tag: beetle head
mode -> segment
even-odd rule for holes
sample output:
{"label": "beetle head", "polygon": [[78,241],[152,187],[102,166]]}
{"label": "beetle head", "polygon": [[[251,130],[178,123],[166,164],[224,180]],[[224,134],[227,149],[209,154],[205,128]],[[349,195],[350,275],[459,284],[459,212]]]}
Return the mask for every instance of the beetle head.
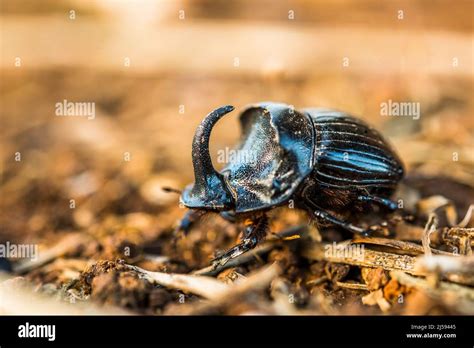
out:
{"label": "beetle head", "polygon": [[243,156],[237,156],[219,173],[213,167],[209,152],[209,140],[212,128],[221,117],[234,109],[232,106],[224,106],[213,111],[204,119],[196,131],[193,142],[192,153],[195,177],[195,183],[185,189],[180,201],[189,208],[223,211],[231,210],[237,213],[243,213],[266,209],[284,202],[290,198],[303,180],[311,171],[313,167],[314,129],[309,116],[298,112],[286,104],[267,102],[249,106],[241,115],[241,124],[243,132],[241,142],[237,149]]}
{"label": "beetle head", "polygon": [[195,183],[185,188],[181,197],[181,201],[186,207],[190,208],[216,210],[230,210],[233,206],[233,198],[226,186],[225,177],[214,169],[209,151],[209,140],[212,129],[218,120],[226,114],[234,110],[233,106],[228,105],[219,108],[208,114],[198,127],[194,136],[192,147],[192,156],[195,178]]}

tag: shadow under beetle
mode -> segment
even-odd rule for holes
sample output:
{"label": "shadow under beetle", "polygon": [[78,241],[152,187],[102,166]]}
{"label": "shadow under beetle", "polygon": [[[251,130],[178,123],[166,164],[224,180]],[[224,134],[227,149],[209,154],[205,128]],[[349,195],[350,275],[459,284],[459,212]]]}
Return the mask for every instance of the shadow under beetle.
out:
{"label": "shadow under beetle", "polygon": [[324,221],[341,227],[353,233],[368,234],[365,230],[335,216],[348,210],[361,210],[375,204],[394,210],[398,205],[389,198],[404,174],[403,166],[398,156],[378,132],[361,120],[339,111],[319,108],[309,108],[298,111],[285,104],[265,102],[249,106],[240,116],[243,137],[237,149],[251,155],[238,157],[219,172],[214,169],[209,152],[209,140],[212,128],[220,118],[233,110],[234,106],[223,106],[208,114],[198,127],[194,136],[192,149],[195,183],[186,187],[180,199],[181,203],[190,209],[180,223],[178,231],[187,232],[202,215],[209,211],[218,212],[228,220],[244,219],[245,225],[241,242],[212,261],[214,266],[223,265],[229,260],[253,248],[265,237],[268,227],[267,211],[292,200],[297,207],[305,210],[318,221]]}

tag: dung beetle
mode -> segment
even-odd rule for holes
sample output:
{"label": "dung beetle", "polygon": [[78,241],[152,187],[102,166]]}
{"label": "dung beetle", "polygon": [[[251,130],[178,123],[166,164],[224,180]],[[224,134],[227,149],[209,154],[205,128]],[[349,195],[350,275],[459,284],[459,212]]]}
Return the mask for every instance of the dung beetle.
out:
{"label": "dung beetle", "polygon": [[189,209],[177,229],[186,233],[205,212],[218,212],[225,218],[232,221],[237,219],[246,221],[241,242],[213,260],[213,266],[222,265],[229,260],[253,248],[265,237],[268,227],[267,210],[292,201],[296,207],[306,210],[314,219],[339,226],[353,233],[365,234],[369,232],[336,216],[349,210],[361,211],[375,204],[395,211],[397,205],[390,197],[404,173],[403,165],[394,151],[376,130],[361,120],[339,111],[320,108],[309,108],[298,111],[286,104],[269,102],[264,102],[247,107],[240,116],[242,139],[236,150],[252,156],[238,156],[220,171],[214,169],[209,151],[209,140],[212,128],[224,115],[234,110],[234,106],[223,106],[209,113],[197,128],[192,145],[192,158],[194,169],[195,183],[186,187],[179,200]]}

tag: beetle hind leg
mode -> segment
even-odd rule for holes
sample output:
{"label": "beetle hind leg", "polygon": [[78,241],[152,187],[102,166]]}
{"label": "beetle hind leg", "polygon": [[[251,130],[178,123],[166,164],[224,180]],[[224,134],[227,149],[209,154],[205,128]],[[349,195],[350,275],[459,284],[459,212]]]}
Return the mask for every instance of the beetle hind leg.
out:
{"label": "beetle hind leg", "polygon": [[348,222],[341,220],[338,218],[334,216],[323,210],[320,210],[316,209],[312,211],[313,215],[318,219],[324,220],[342,228],[355,234],[360,234],[366,236],[370,234],[370,232],[360,227],[354,225]]}
{"label": "beetle hind leg", "polygon": [[367,195],[360,195],[362,196],[358,196],[358,200],[364,202],[375,203],[382,206],[387,208],[392,211],[398,209],[398,204],[390,199],[377,196]]}
{"label": "beetle hind leg", "polygon": [[226,251],[222,254],[217,257],[218,258],[213,259],[211,263],[214,268],[221,266],[225,264],[230,260],[252,249],[257,246],[260,241],[263,240],[268,230],[268,220],[266,215],[262,215],[262,216],[256,219],[252,219],[247,221],[243,236],[241,242]]}
{"label": "beetle hind leg", "polygon": [[317,220],[323,220],[340,227],[355,234],[360,234],[366,236],[370,234],[370,231],[364,229],[342,220],[332,215],[312,202],[308,201],[307,209],[313,217]]}

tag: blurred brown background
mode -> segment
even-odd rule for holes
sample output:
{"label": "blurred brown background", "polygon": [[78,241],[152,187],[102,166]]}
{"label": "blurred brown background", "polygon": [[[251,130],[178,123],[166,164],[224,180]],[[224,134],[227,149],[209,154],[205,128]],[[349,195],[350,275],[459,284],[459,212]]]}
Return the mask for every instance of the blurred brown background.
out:
{"label": "blurred brown background", "polygon": [[[361,116],[383,131],[396,147],[412,175],[451,178],[460,184],[466,202],[472,200],[474,178],[473,64],[472,1],[296,1],[52,1],[3,0],[1,4],[1,133],[0,144],[1,168],[0,239],[39,241],[44,236],[63,231],[86,229],[110,214],[148,213],[151,217],[164,209],[177,209],[177,196],[163,194],[160,189],[164,184],[180,188],[193,180],[190,147],[195,127],[209,111],[223,104],[233,104],[238,109],[249,103],[266,100],[282,101],[297,107],[322,106],[340,109]],[[235,113],[221,121],[212,135],[212,153],[235,143],[239,135]],[[55,116],[55,104],[64,100],[95,103],[95,119]],[[421,103],[421,118],[380,116],[380,104],[389,100]],[[76,209],[70,209],[70,199],[75,199]],[[124,160],[125,153],[131,154],[130,161]],[[19,152],[22,161],[15,160]]]}

